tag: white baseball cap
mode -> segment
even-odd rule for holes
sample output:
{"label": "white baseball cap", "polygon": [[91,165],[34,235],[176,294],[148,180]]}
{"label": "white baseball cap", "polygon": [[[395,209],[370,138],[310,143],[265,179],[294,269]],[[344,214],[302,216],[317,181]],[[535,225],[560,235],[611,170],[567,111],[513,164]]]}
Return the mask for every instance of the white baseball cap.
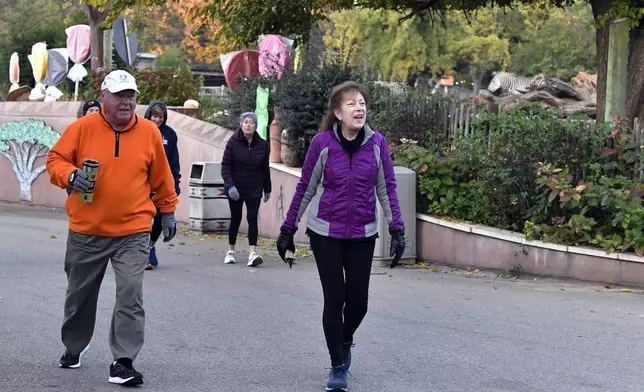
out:
{"label": "white baseball cap", "polygon": [[117,93],[126,90],[135,90],[138,94],[138,91],[135,78],[129,73],[123,70],[116,70],[109,73],[105,78],[101,86],[101,90],[107,90],[111,93]]}

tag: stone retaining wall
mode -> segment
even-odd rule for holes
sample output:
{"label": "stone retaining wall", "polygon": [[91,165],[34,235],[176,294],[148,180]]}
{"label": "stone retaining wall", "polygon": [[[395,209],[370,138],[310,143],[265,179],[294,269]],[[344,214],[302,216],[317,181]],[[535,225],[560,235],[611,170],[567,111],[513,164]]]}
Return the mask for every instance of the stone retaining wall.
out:
{"label": "stone retaining wall", "polygon": [[517,233],[486,227],[448,221],[421,214],[417,214],[417,228],[418,256],[421,261],[433,262],[467,268],[481,268],[507,270],[520,266],[525,273],[548,276],[620,284],[644,285],[644,258],[631,253],[618,253],[608,254],[601,249],[561,245],[527,240]]}

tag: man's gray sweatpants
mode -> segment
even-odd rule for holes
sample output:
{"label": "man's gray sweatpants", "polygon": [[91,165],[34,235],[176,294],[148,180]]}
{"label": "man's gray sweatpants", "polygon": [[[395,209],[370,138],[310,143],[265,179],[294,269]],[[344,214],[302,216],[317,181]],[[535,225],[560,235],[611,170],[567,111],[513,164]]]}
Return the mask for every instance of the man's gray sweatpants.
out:
{"label": "man's gray sweatpants", "polygon": [[101,284],[109,261],[111,259],[116,281],[116,299],[112,319],[109,340],[114,359],[125,358],[135,360],[144,343],[144,314],[142,293],[144,271],[148,261],[150,238],[149,233],[140,233],[122,237],[105,237],[80,234],[69,230],[65,262],[65,271],[67,275],[68,283],[64,309],[64,321],[62,327],[62,340],[69,354],[78,354],[89,344],[94,331],[98,298]]}

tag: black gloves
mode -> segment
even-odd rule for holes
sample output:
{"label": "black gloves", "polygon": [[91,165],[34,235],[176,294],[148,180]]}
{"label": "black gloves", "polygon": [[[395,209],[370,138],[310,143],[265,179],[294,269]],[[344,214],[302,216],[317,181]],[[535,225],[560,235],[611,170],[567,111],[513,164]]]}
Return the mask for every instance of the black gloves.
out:
{"label": "black gloves", "polygon": [[282,229],[278,238],[276,242],[276,247],[280,256],[285,263],[288,263],[290,268],[292,268],[293,258],[289,257],[286,257],[286,252],[289,251],[293,253],[295,252],[294,235],[295,231],[290,230],[286,229]]}
{"label": "black gloves", "polygon": [[391,232],[390,258],[393,256],[393,259],[390,265],[390,269],[396,267],[402,256],[405,250],[405,246],[404,229],[400,228]]}
{"label": "black gloves", "polygon": [[86,192],[92,188],[92,184],[89,180],[87,175],[84,171],[80,169],[76,169],[70,176],[69,180],[69,184],[74,191],[77,191],[82,193]]}
{"label": "black gloves", "polygon": [[164,237],[163,242],[169,242],[176,235],[177,229],[177,224],[175,216],[175,212],[168,213],[162,214],[162,223],[163,235]]}

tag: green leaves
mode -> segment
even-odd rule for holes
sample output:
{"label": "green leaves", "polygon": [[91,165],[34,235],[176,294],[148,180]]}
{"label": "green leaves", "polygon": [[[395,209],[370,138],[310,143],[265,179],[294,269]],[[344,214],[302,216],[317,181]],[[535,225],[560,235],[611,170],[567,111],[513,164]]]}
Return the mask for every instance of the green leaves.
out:
{"label": "green leaves", "polygon": [[181,106],[188,99],[192,99],[198,95],[199,87],[202,82],[202,77],[194,78],[190,68],[163,68],[155,69],[147,68],[137,72],[136,76],[140,91],[139,102],[146,105],[156,99],[162,100],[168,105],[173,106]]}
{"label": "green leaves", "polygon": [[218,33],[216,38],[226,45],[226,49],[234,50],[251,45],[256,45],[258,36],[262,34],[278,34],[291,37],[298,37],[307,42],[310,27],[315,20],[323,19],[326,11],[343,7],[351,7],[353,3],[345,1],[313,0],[267,0],[260,3],[253,0],[211,0],[207,6],[194,9],[195,17],[202,17],[204,25],[211,23],[213,19],[217,20],[222,24],[222,28]]}
{"label": "green leaves", "polygon": [[50,148],[60,139],[60,134],[55,131],[41,120],[29,119],[22,121],[12,121],[4,123],[0,126],[0,152],[6,152],[9,148],[5,142],[10,141],[18,143],[28,143],[45,147]]}
{"label": "green leaves", "polygon": [[601,152],[602,159],[611,161],[603,165],[593,164],[587,166],[588,179],[575,182],[568,172],[568,168],[557,168],[551,164],[540,164],[536,170],[539,176],[536,183],[543,193],[530,221],[525,224],[524,231],[529,237],[567,244],[579,244],[599,246],[609,252],[619,252],[632,250],[640,256],[644,256],[644,207],[642,200],[644,185],[628,178],[635,177],[644,157],[637,144],[633,143],[633,134],[623,124],[611,130],[607,138],[608,147]]}

